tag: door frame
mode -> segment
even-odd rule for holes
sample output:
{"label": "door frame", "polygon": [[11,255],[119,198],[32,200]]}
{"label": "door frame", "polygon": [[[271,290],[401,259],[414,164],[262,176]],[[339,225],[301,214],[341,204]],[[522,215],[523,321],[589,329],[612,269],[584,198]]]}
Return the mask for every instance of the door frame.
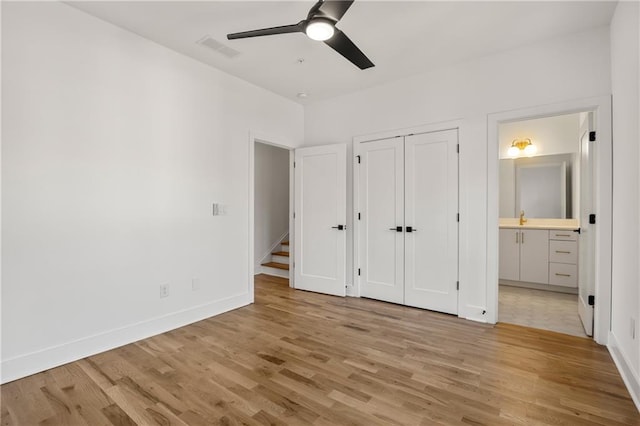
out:
{"label": "door frame", "polygon": [[[372,142],[377,140],[408,136],[414,134],[427,133],[450,130],[458,130],[458,145],[462,140],[461,135],[463,127],[463,120],[459,119],[428,124],[405,128],[367,134],[353,137],[353,154],[351,175],[352,177],[352,188],[353,198],[352,213],[353,233],[352,237],[353,245],[352,257],[353,261],[352,280],[353,284],[347,287],[347,296],[361,297],[360,281],[358,276],[359,252],[358,244],[360,235],[360,229],[357,216],[360,199],[359,189],[360,185],[359,173],[357,173],[358,163],[357,159],[360,154],[360,147],[362,143]],[[460,255],[462,228],[464,215],[461,214],[461,218],[459,223],[458,240],[458,277],[460,274]],[[458,160],[458,210],[462,210],[460,179],[460,170],[459,166],[461,162],[462,149],[460,149]],[[463,298],[463,286],[461,282],[458,295],[458,316],[461,317],[461,309]]]}
{"label": "door frame", "polygon": [[487,115],[487,249],[486,281],[487,285],[487,308],[488,322],[496,324],[498,317],[498,262],[499,204],[499,151],[498,126],[503,123],[582,112],[594,112],[597,135],[595,166],[595,190],[596,196],[595,213],[598,219],[595,231],[595,280],[594,339],[599,344],[607,344],[610,327],[611,299],[612,212],[612,123],[611,96],[609,95],[494,113]]}
{"label": "door frame", "polygon": [[254,264],[255,260],[254,256],[255,244],[255,219],[254,215],[255,203],[255,144],[260,143],[277,147],[289,151],[289,233],[291,266],[289,270],[289,287],[295,288],[294,278],[294,270],[293,266],[295,261],[294,250],[294,224],[293,220],[294,202],[294,155],[295,145],[292,143],[286,143],[285,139],[266,135],[250,131],[248,142],[249,159],[248,176],[248,185],[249,189],[248,194],[248,205],[249,209],[248,214],[249,239],[248,268],[248,289],[250,296],[250,302],[254,304],[254,294],[255,296],[254,281],[255,271]]}

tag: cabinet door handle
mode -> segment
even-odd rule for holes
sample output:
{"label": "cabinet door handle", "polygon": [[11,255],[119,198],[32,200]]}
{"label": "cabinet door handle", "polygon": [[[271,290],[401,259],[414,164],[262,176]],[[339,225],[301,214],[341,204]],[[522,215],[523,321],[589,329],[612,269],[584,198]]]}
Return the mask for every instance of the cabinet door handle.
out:
{"label": "cabinet door handle", "polygon": [[523,231],[521,234],[521,242],[523,245],[525,241],[524,239],[524,235],[525,235]]}
{"label": "cabinet door handle", "polygon": [[568,234],[557,234],[556,232],[555,236],[558,237],[569,237],[572,235]]}
{"label": "cabinet door handle", "polygon": [[557,250],[554,252],[559,253],[565,254],[569,254],[572,252],[568,251]]}
{"label": "cabinet door handle", "polygon": [[519,243],[519,231],[517,231],[515,235],[516,235],[516,243]]}
{"label": "cabinet door handle", "polygon": [[390,228],[388,229],[394,231],[398,232],[402,232],[402,228],[403,227],[399,226],[394,228]]}
{"label": "cabinet door handle", "polygon": [[557,276],[569,277],[571,276],[570,274],[556,273],[554,274]]}

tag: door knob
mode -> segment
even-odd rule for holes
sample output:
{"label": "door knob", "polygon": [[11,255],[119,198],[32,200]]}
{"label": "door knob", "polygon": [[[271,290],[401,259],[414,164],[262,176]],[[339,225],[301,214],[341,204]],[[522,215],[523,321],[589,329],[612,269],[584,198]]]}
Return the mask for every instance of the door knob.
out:
{"label": "door knob", "polygon": [[410,227],[412,226],[407,226],[406,228],[406,232],[409,233],[413,232],[417,232],[417,229]]}
{"label": "door knob", "polygon": [[398,232],[402,232],[402,227],[400,226],[398,226],[394,228],[390,228],[388,229],[394,231]]}
{"label": "door knob", "polygon": [[340,225],[336,226],[333,226],[332,229],[344,230],[346,229],[346,225]]}

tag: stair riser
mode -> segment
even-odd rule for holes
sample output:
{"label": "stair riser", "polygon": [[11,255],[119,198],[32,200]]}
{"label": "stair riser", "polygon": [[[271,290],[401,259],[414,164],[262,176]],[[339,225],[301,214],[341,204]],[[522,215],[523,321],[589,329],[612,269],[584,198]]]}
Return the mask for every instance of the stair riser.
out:
{"label": "stair riser", "polygon": [[286,278],[289,278],[289,271],[263,266],[262,267],[262,273],[268,275]]}
{"label": "stair riser", "polygon": [[281,251],[287,252],[291,251],[289,249],[289,245],[281,245]]}
{"label": "stair riser", "polygon": [[282,263],[285,264],[290,264],[289,257],[288,257],[276,255],[272,255],[272,262]]}

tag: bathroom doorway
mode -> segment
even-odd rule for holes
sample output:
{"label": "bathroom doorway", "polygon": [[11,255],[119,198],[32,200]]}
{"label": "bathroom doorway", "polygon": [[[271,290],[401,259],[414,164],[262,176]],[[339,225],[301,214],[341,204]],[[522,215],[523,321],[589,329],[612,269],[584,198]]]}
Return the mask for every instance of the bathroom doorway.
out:
{"label": "bathroom doorway", "polygon": [[593,231],[589,229],[589,215],[592,211],[594,151],[588,149],[595,140],[593,110],[498,123],[499,158],[498,303],[498,321],[584,337],[593,336],[593,309],[592,300],[595,271],[593,267]]}

